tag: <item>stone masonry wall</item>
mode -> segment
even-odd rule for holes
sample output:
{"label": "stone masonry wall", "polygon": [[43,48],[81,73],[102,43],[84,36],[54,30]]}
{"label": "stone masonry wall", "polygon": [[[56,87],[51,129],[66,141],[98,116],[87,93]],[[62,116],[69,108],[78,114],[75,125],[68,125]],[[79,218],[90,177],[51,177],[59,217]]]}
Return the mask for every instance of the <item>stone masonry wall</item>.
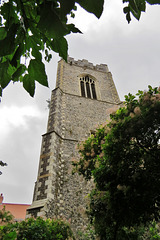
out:
{"label": "stone masonry wall", "polygon": [[85,74],[92,76],[96,79],[96,89],[98,97],[97,96],[98,100],[100,100],[112,103],[119,103],[120,101],[113,81],[111,72],[109,72],[108,67],[107,65],[103,64],[98,65],[94,66],[86,60],[80,60],[76,61],[72,58],[68,57],[68,63],[67,63],[62,60],[60,60],[58,67],[57,82],[56,87],[59,87],[63,92],[68,93],[75,95],[79,95],[80,97],[80,86],[79,77],[82,75],[87,75]]}
{"label": "stone masonry wall", "polygon": [[[85,211],[88,199],[87,196],[93,186],[93,182],[86,182],[83,177],[76,174],[72,175],[72,161],[79,158],[77,147],[77,144],[88,137],[92,131],[96,129],[98,125],[103,123],[108,119],[112,109],[117,110],[120,104],[119,98],[111,74],[108,69],[107,65],[102,64],[94,66],[86,60],[80,60],[76,61],[72,58],[68,58],[68,64],[61,60],[58,65],[56,89],[52,90],[52,95],[48,122],[47,133],[43,135],[38,175],[35,190],[33,202],[28,211],[27,217],[32,216],[56,217],[65,219],[69,221],[74,232],[76,234],[78,230],[82,231],[86,228],[88,221]],[[95,79],[95,83],[97,95],[97,100],[81,97],[80,84],[79,77],[86,74],[88,74]]]}
{"label": "stone masonry wall", "polygon": [[64,114],[65,114],[65,124],[64,137],[68,139],[74,139],[79,141],[82,140],[90,135],[91,131],[96,129],[98,125],[102,124],[108,120],[106,119],[109,119],[108,109],[111,108],[115,107],[119,108],[118,104],[116,105],[112,103],[100,101],[93,99],[86,98],[69,94],[63,94],[62,98],[65,103],[66,107]]}

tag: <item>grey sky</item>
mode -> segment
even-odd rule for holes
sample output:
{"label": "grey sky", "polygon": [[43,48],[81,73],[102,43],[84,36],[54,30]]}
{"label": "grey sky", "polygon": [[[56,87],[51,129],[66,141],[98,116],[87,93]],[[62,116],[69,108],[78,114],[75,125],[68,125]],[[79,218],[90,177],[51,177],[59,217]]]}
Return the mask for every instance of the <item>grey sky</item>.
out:
{"label": "grey sky", "polygon": [[[95,64],[103,63],[108,65],[109,69],[112,73],[115,84],[121,100],[125,94],[131,93],[135,93],[140,89],[145,90],[149,84],[153,86],[159,86],[160,84],[160,29],[159,25],[160,21],[160,6],[151,7],[147,4],[147,13],[142,14],[141,21],[133,20],[128,24],[123,13],[122,8],[121,0],[109,0],[105,2],[105,8],[102,17],[98,20],[91,14],[85,13],[83,9],[78,9],[77,16],[74,20],[77,26],[82,30],[83,34],[73,34],[67,37],[69,45],[69,55],[77,60],[80,59],[87,59]],[[14,84],[10,84],[4,92],[0,108],[0,160],[9,163],[7,167],[2,168],[3,173],[0,177],[0,193],[4,193],[4,202],[17,203],[31,203],[35,181],[36,181],[39,159],[41,144],[41,135],[46,132],[48,113],[46,100],[50,98],[50,94],[55,85],[57,62],[60,58],[55,54],[53,54],[53,59],[50,63],[46,65],[50,88],[48,89],[37,84],[36,95],[32,99],[23,89],[20,83]]]}

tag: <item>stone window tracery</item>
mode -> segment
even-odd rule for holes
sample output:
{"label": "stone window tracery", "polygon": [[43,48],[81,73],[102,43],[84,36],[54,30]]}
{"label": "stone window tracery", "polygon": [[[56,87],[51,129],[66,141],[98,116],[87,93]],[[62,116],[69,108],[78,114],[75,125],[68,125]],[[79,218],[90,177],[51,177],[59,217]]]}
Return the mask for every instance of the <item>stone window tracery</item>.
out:
{"label": "stone window tracery", "polygon": [[80,77],[81,96],[93,99],[97,99],[95,84],[95,81],[87,75],[88,76]]}

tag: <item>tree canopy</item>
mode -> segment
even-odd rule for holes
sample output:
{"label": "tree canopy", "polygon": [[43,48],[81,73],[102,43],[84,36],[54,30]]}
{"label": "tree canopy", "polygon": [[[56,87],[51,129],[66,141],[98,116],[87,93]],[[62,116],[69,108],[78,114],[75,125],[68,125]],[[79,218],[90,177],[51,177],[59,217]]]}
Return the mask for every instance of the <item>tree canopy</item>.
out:
{"label": "tree canopy", "polygon": [[[71,33],[81,33],[81,31],[72,24],[68,24],[68,18],[74,17],[77,3],[88,12],[93,14],[99,19],[103,11],[104,0],[35,0],[28,1],[26,0],[5,0],[0,2],[0,96],[2,96],[2,91],[11,81],[15,82],[19,81],[23,83],[23,86],[30,95],[34,97],[35,87],[35,83],[36,81],[45,86],[48,86],[47,75],[46,76],[45,66],[43,62],[43,56],[48,63],[52,57],[51,51],[57,52],[61,57],[67,61],[67,57],[68,45],[65,36]],[[127,21],[131,22],[131,14],[137,19],[139,20],[142,12],[146,10],[146,3],[152,4],[160,4],[160,0],[123,0],[124,6],[124,11]]]}
{"label": "tree canopy", "polygon": [[125,239],[125,236],[120,237],[125,228],[128,229],[136,225],[145,224],[154,219],[158,221],[160,217],[160,154],[160,89],[149,86],[148,92],[139,91],[137,96],[130,94],[125,97],[124,107],[122,107],[115,113],[110,115],[111,119],[109,123],[99,127],[95,134],[80,144],[79,149],[81,157],[77,163],[74,163],[78,172],[84,176],[88,180],[93,178],[95,183],[95,187],[90,194],[90,205],[88,213],[94,224],[96,232],[100,235],[101,240]]}

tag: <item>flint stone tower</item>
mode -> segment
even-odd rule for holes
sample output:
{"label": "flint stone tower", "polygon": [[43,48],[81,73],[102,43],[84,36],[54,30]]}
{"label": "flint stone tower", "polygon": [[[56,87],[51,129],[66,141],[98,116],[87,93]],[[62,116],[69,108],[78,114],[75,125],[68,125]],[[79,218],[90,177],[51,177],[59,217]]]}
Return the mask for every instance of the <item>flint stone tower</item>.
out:
{"label": "flint stone tower", "polygon": [[86,227],[87,221],[87,217],[85,213],[86,204],[88,200],[87,195],[91,189],[94,183],[85,181],[82,176],[77,175],[79,174],[72,175],[72,161],[79,158],[77,147],[76,147],[79,142],[90,136],[91,132],[95,130],[99,124],[104,123],[109,117],[110,109],[119,109],[120,102],[112,77],[111,72],[109,72],[107,65],[103,64],[97,65],[95,66],[86,60],[80,60],[76,61],[72,58],[68,57],[68,64],[62,60],[59,60],[57,74],[56,87],[52,92],[48,122],[47,132],[43,135],[38,175],[34,191],[33,203],[27,212],[27,217],[34,216],[44,216],[52,218],[61,218],[70,221],[73,231],[76,232]]}

